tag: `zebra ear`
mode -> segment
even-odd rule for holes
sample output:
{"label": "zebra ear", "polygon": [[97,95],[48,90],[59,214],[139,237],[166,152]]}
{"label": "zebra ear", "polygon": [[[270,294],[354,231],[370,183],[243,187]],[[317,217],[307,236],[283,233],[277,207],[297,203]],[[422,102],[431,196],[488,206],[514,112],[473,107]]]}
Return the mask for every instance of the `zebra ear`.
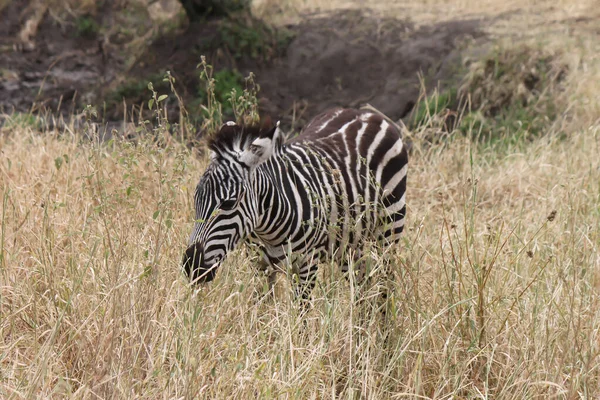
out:
{"label": "zebra ear", "polygon": [[251,168],[255,167],[266,161],[274,154],[278,152],[282,142],[282,136],[278,122],[276,126],[263,133],[250,144],[241,154],[239,160],[247,166]]}

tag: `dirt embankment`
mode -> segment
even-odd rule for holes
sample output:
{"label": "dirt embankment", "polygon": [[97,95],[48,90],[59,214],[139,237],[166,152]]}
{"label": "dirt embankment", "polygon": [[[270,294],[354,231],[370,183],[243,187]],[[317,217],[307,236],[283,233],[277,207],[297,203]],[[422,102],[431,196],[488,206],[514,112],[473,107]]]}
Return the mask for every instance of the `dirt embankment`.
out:
{"label": "dirt embankment", "polygon": [[421,88],[419,74],[431,85],[459,80],[456,69],[460,62],[460,55],[467,43],[483,36],[476,21],[457,21],[431,26],[416,27],[408,21],[400,21],[393,19],[383,19],[357,12],[348,12],[333,16],[322,16],[308,19],[297,27],[297,37],[289,46],[285,57],[272,64],[258,70],[262,91],[268,100],[266,108],[272,112],[287,115],[295,108],[299,109],[301,115],[311,116],[323,109],[334,106],[359,106],[368,102],[395,120],[401,118],[411,111],[418,98]]}
{"label": "dirt embankment", "polygon": [[[412,109],[420,93],[420,74],[431,85],[460,79],[455,73],[466,44],[483,38],[479,21],[471,20],[447,22],[432,26],[416,26],[408,20],[402,21],[357,11],[306,15],[299,24],[286,27],[292,38],[285,47],[267,59],[263,57],[234,57],[228,49],[215,47],[216,37],[222,33],[217,22],[190,25],[187,29],[159,37],[133,58],[125,44],[119,44],[119,37],[84,31],[76,24],[61,24],[48,12],[42,17],[29,47],[21,45],[18,36],[25,21],[17,2],[12,2],[0,16],[0,109],[5,112],[22,112],[47,110],[67,114],[78,113],[86,103],[100,105],[127,79],[143,79],[170,70],[177,79],[177,88],[186,100],[193,101],[200,83],[196,66],[204,53],[216,68],[236,69],[245,75],[254,71],[260,86],[260,102],[263,113],[290,123],[294,120],[300,124],[318,112],[332,106],[355,106],[370,103],[394,119],[402,118]],[[94,18],[99,25],[111,20],[116,10],[109,7]],[[106,119],[122,119],[123,106],[113,106],[113,110],[106,109]]]}

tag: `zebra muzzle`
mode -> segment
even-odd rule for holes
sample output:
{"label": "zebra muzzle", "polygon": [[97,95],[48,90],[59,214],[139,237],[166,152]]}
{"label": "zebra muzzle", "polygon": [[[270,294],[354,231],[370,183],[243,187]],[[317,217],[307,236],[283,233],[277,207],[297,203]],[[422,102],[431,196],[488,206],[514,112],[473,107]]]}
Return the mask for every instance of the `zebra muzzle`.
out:
{"label": "zebra muzzle", "polygon": [[218,265],[218,263],[208,264],[204,263],[203,251],[202,246],[198,243],[197,243],[189,247],[184,254],[182,266],[191,283],[196,284],[209,282],[214,279]]}

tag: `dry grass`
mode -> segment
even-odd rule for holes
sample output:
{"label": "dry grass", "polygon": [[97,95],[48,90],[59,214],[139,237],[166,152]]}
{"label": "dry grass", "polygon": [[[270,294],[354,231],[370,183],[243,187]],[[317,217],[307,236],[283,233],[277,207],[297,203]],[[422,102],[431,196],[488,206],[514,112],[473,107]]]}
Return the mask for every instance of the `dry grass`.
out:
{"label": "dry grass", "polygon": [[[301,1],[283,0],[255,0],[252,5],[256,13],[273,17],[279,17],[283,21],[293,20],[303,13],[324,12],[335,12],[341,9],[367,9],[385,16],[412,20],[417,24],[421,24],[467,18],[489,18],[485,27],[492,32],[522,36],[528,36],[543,30],[547,31],[555,28],[566,20],[579,17],[591,17],[598,14],[595,0],[509,0],[501,2],[497,0],[426,0],[418,2],[407,0],[364,1],[360,0],[305,0]],[[515,30],[516,25],[523,29]]]}
{"label": "dry grass", "polygon": [[[232,255],[213,283],[195,292],[186,285],[178,267],[192,222],[192,191],[205,163],[175,144],[165,149],[150,143],[131,144],[119,141],[99,146],[69,135],[39,134],[18,127],[0,136],[0,398],[405,398],[598,398],[600,394],[600,156],[600,65],[596,43],[591,39],[567,50],[566,61],[573,65],[564,95],[565,111],[546,136],[520,147],[482,146],[462,137],[430,147],[416,140],[409,177],[409,223],[400,249],[390,249],[395,279],[386,283],[392,291],[386,318],[371,310],[378,287],[358,288],[327,267],[314,294],[314,307],[303,326],[283,281],[275,299],[264,295],[265,280],[253,271],[254,253],[244,248]],[[371,257],[379,261],[383,255],[374,249]]]}

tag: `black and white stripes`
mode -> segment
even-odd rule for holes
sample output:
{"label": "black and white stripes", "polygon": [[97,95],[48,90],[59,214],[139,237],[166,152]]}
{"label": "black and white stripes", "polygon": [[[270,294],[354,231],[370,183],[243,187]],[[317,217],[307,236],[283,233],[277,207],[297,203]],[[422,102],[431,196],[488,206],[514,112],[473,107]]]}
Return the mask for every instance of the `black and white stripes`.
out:
{"label": "black and white stripes", "polygon": [[336,109],[316,117],[299,136],[285,144],[278,126],[268,131],[227,123],[210,142],[211,162],[199,183],[195,193],[196,221],[184,259],[184,268],[193,281],[208,281],[214,278],[215,269],[228,253],[242,240],[249,239],[259,244],[270,263],[277,264],[292,260],[296,265],[302,294],[306,297],[312,288],[318,261],[329,258],[339,260],[341,265],[347,264],[349,255],[356,253],[365,239],[372,238],[395,243],[404,227],[406,209],[405,198],[408,157],[399,130],[375,113],[350,109]]}

